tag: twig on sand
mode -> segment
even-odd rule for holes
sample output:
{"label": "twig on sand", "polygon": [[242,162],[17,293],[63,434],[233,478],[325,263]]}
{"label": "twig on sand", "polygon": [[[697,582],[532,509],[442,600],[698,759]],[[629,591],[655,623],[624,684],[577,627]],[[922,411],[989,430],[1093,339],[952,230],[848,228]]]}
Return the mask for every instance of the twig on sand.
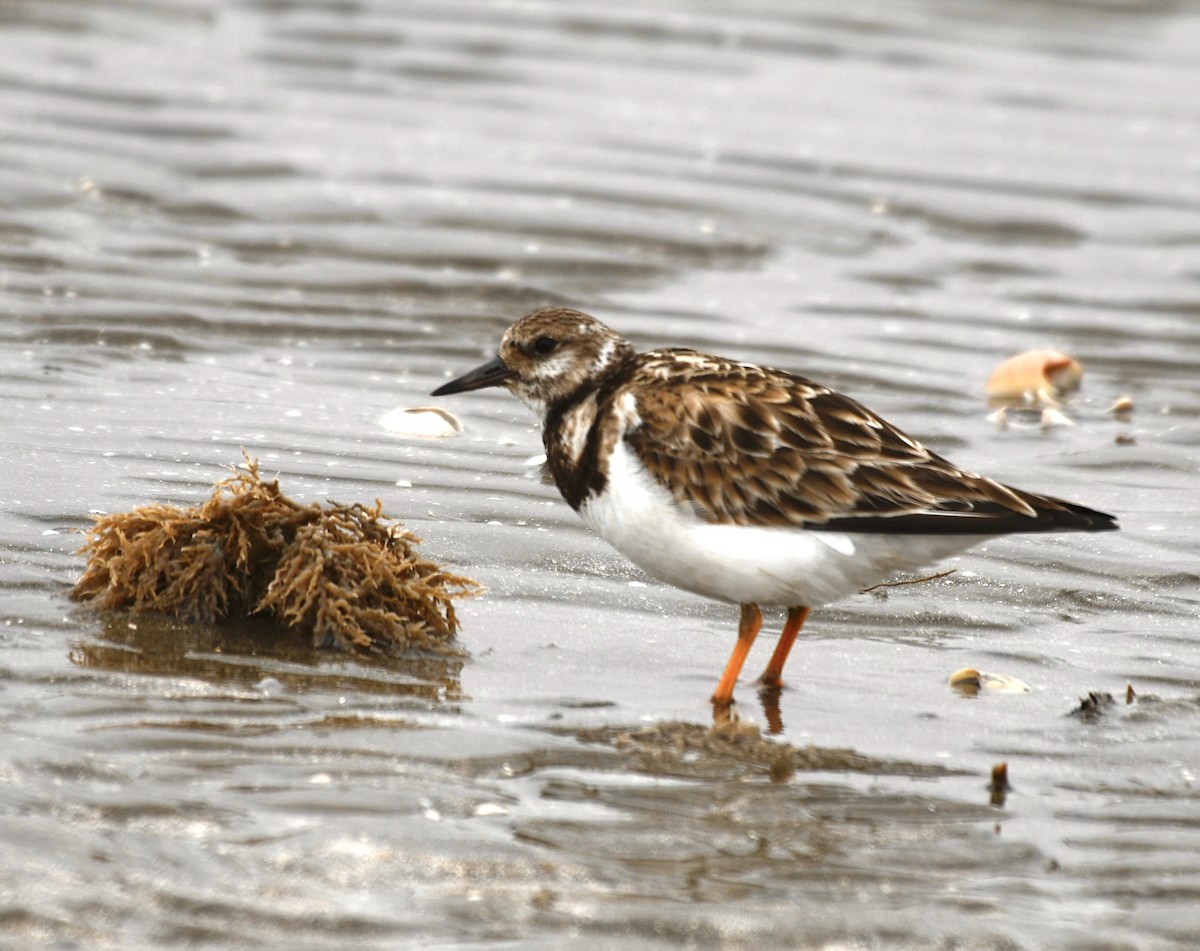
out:
{"label": "twig on sand", "polygon": [[860,590],[860,593],[868,593],[881,588],[886,588],[923,583],[943,578],[951,574],[955,573],[958,569],[952,568],[922,577],[884,582],[879,583]]}

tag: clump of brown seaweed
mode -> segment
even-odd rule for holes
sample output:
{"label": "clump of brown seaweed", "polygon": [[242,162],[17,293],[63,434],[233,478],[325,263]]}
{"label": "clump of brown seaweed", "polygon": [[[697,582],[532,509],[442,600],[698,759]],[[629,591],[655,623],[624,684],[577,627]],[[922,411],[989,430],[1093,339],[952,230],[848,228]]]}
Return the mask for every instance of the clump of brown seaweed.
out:
{"label": "clump of brown seaweed", "polygon": [[70,596],[105,611],[149,612],[195,623],[216,623],[254,615],[266,616],[285,628],[309,635],[314,645],[384,652],[412,648],[445,650],[458,627],[453,600],[480,593],[481,587],[471,579],[451,573],[416,553],[418,538],[381,513],[381,505],[300,504],[283,495],[276,480],[266,481],[259,474],[258,461],[247,458],[246,465],[216,483],[212,496],[197,508],[151,503],[128,512],[98,516],[80,553],[89,556],[85,571]]}

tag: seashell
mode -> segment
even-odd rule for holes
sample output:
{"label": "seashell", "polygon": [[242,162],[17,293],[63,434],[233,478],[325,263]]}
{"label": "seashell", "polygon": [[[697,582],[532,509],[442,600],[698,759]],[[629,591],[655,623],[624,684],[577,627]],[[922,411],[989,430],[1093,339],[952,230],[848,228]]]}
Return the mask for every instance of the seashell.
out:
{"label": "seashell", "polygon": [[1016,678],[1007,675],[982,672],[974,668],[963,668],[952,674],[948,681],[949,686],[965,696],[974,696],[983,690],[999,693],[1027,693],[1032,690],[1028,685]]}
{"label": "seashell", "polygon": [[1076,360],[1056,350],[1031,350],[1010,357],[995,368],[985,384],[985,390],[991,404],[1023,407],[1056,406],[1061,398],[1079,387],[1083,373],[1082,367]]}
{"label": "seashell", "polygon": [[982,686],[982,682],[980,672],[973,668],[963,668],[953,673],[948,680],[948,685],[966,695],[973,695],[979,692]]}
{"label": "seashell", "polygon": [[1109,408],[1107,412],[1119,420],[1126,421],[1130,418],[1134,407],[1134,402],[1131,396],[1126,395],[1118,398],[1114,402]]}
{"label": "seashell", "polygon": [[455,415],[442,408],[433,406],[399,408],[389,412],[379,419],[379,425],[388,430],[399,435],[420,438],[442,438],[460,433],[463,429],[462,424]]}
{"label": "seashell", "polygon": [[1043,431],[1047,431],[1058,426],[1074,426],[1075,424],[1071,419],[1054,406],[1047,406],[1042,409],[1041,413],[1040,426]]}

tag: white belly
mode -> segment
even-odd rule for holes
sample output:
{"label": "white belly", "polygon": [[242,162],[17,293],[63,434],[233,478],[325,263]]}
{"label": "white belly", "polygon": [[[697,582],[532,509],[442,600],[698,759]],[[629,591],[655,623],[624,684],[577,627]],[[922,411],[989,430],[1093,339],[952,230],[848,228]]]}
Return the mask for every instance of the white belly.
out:
{"label": "white belly", "polygon": [[811,531],[801,529],[710,524],[675,504],[668,491],[653,480],[623,441],[617,442],[610,460],[607,491],[583,504],[579,514],[594,531],[650,575],[687,590],[719,600],[765,606],[819,606],[970,547],[988,536],[879,534]]}

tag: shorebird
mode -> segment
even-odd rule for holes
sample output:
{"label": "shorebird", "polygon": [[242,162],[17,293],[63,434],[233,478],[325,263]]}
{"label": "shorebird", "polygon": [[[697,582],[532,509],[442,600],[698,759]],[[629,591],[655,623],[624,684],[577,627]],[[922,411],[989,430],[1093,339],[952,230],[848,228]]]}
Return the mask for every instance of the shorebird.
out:
{"label": "shorebird", "polygon": [[783,607],[788,615],[779,640],[758,682],[762,688],[779,688],[788,655],[811,609],[936,561],[984,540],[1009,533],[1112,530],[1118,527],[1115,517],[1075,503],[1007,486],[949,462],[856,401],[832,389],[788,372],[676,347],[639,353],[631,342],[595,318],[575,310],[555,307],[535,311],[509,326],[494,359],[434,390],[434,397],[502,385],[542,418],[548,469],[563,497],[594,531],[651,576],[700,595],[741,606],[737,641],[711,700],[728,709],[735,685],[762,622],[761,607]]}

